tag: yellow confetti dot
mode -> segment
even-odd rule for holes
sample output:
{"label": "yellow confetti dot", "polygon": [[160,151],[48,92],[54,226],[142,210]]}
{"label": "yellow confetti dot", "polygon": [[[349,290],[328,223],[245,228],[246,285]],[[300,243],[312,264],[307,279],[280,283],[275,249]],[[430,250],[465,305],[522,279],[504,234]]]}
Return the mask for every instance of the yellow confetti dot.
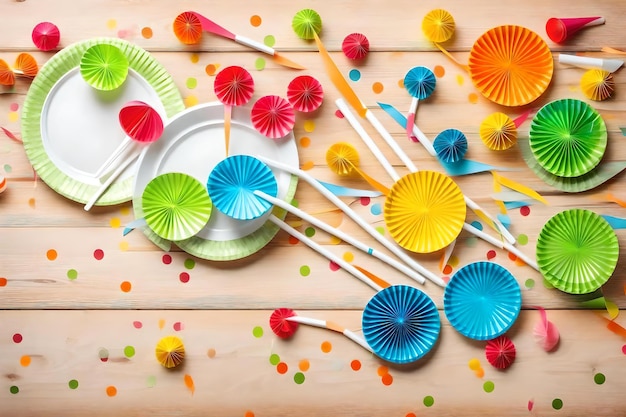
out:
{"label": "yellow confetti dot", "polygon": [[455,267],[459,265],[459,261],[460,262],[458,257],[453,255],[449,258],[448,263],[451,267]]}
{"label": "yellow confetti dot", "polygon": [[114,19],[109,19],[106,23],[107,28],[113,30],[111,29],[115,29],[117,26],[117,21]]}
{"label": "yellow confetti dot", "polygon": [[14,122],[18,121],[19,117],[19,113],[17,112],[9,112],[9,120],[10,122]]}
{"label": "yellow confetti dot", "polygon": [[190,57],[190,61],[195,64],[199,62],[199,55],[195,53],[192,53]]}
{"label": "yellow confetti dot", "polygon": [[461,75],[457,75],[456,78],[457,83],[460,87],[461,86],[464,84],[464,77]]}
{"label": "yellow confetti dot", "polygon": [[480,368],[481,367],[480,362],[477,358],[472,358],[468,363],[468,365],[471,370],[476,370]]}
{"label": "yellow confetti dot", "polygon": [[126,241],[121,241],[119,244],[119,249],[122,251],[127,251],[129,248],[129,243]]}
{"label": "yellow confetti dot", "polygon": [[158,324],[159,329],[162,330],[164,328],[165,324],[165,319],[159,319]]}
{"label": "yellow confetti dot", "polygon": [[115,217],[110,220],[110,227],[115,228],[119,228],[121,225],[121,219],[116,217]]}
{"label": "yellow confetti dot", "polygon": [[335,236],[331,236],[330,238],[330,242],[329,243],[333,245],[337,245],[341,243],[343,241]]}
{"label": "yellow confetti dot", "polygon": [[478,102],[478,95],[475,93],[471,93],[468,95],[468,99],[470,103],[475,104]]}
{"label": "yellow confetti dot", "polygon": [[198,97],[195,96],[195,95],[191,95],[184,98],[185,106],[189,108],[190,107],[192,107],[198,104],[199,102]]}
{"label": "yellow confetti dot", "polygon": [[374,82],[372,86],[372,90],[375,94],[379,94],[383,92],[384,88],[383,84],[379,82]]}
{"label": "yellow confetti dot", "polygon": [[309,133],[313,132],[315,128],[315,122],[312,120],[306,120],[304,123],[304,130]]}
{"label": "yellow confetti dot", "polygon": [[354,254],[351,252],[345,252],[343,255],[343,259],[347,262],[352,262],[354,259]]}
{"label": "yellow confetti dot", "polygon": [[131,212],[131,211],[130,207],[126,206],[122,207],[121,207],[120,211],[121,215],[125,216],[130,214]]}
{"label": "yellow confetti dot", "polygon": [[402,89],[406,88],[404,86],[404,79],[399,79],[397,85],[398,83],[398,86]]}

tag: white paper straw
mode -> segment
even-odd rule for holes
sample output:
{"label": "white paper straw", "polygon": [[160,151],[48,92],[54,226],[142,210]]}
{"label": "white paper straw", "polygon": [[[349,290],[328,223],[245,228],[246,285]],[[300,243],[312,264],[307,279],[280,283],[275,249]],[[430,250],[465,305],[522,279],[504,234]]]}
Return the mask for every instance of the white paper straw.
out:
{"label": "white paper straw", "polygon": [[127,157],[106,180],[102,184],[89,200],[84,207],[84,211],[89,211],[102,195],[122,172],[133,162],[140,156],[141,150],[137,150]]}
{"label": "white paper straw", "polygon": [[517,248],[507,242],[504,242],[493,237],[485,233],[466,223],[463,225],[463,229],[502,249],[504,249],[512,253],[522,260],[522,261],[536,270],[539,271],[536,261],[530,258],[522,252]]}
{"label": "white paper straw", "polygon": [[[323,320],[306,317],[300,317],[302,316],[295,316],[287,317],[286,320],[314,327],[323,328],[329,330],[336,331],[335,326],[332,327],[327,324],[327,321]],[[374,353],[372,349],[363,338],[359,336],[355,333],[349,330],[342,327],[342,334],[365,349],[372,353]]]}

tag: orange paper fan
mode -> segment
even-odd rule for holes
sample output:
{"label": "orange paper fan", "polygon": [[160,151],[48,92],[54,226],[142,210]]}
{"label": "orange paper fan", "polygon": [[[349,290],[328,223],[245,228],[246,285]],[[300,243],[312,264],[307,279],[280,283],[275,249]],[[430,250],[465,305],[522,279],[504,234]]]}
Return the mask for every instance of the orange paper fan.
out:
{"label": "orange paper fan", "polygon": [[4,60],[0,59],[0,85],[9,86],[13,86],[15,83],[15,76],[12,70],[9,66]]}
{"label": "orange paper fan", "polygon": [[24,76],[33,78],[37,75],[38,71],[38,65],[34,57],[27,53],[20,53],[17,57],[15,62],[14,67],[15,72]]}
{"label": "orange paper fan", "polygon": [[202,34],[202,25],[198,16],[192,12],[183,12],[176,17],[173,24],[173,30],[177,38],[183,43],[189,45],[198,43],[200,41]]}
{"label": "orange paper fan", "polygon": [[545,41],[534,32],[524,27],[512,25],[494,27],[482,35],[474,44],[470,52],[468,67],[473,84],[486,98],[498,104],[506,106],[522,106],[532,102],[542,95],[549,86],[553,72],[553,60],[551,52]]}

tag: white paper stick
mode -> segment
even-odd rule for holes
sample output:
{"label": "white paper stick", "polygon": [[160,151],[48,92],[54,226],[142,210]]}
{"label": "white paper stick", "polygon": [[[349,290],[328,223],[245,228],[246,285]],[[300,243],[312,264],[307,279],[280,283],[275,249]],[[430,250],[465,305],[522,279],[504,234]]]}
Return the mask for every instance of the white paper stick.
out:
{"label": "white paper stick", "polygon": [[94,176],[99,178],[106,172],[110,169],[114,169],[110,165],[118,158],[128,150],[132,143],[132,139],[128,136],[127,135],[123,141],[120,144],[113,152],[103,164],[99,167]]}
{"label": "white paper stick", "polygon": [[[295,316],[287,317],[286,320],[314,327],[323,328],[329,330],[336,331],[335,327],[328,326],[327,321],[323,320],[306,317],[297,316],[297,315]],[[342,334],[371,353],[373,353],[372,349],[363,338],[357,335],[357,334],[350,330],[342,327]]]}
{"label": "white paper stick", "polygon": [[434,157],[437,157],[437,154],[431,142],[427,136],[422,132],[416,124],[414,124],[413,127],[413,134],[424,147],[429,154]]}
{"label": "white paper stick", "polygon": [[425,284],[425,278],[412,269],[381,252],[372,248],[342,231],[295,207],[280,199],[271,196],[259,190],[255,190],[254,194],[279,207],[299,217],[360,250],[368,254],[377,258],[403,273],[421,284]]}
{"label": "white paper stick", "polygon": [[133,162],[138,158],[141,152],[140,150],[137,150],[123,161],[98,189],[92,196],[89,200],[84,207],[84,211],[89,211],[102,195],[122,172]]}
{"label": "white paper stick", "polygon": [[275,53],[274,49],[264,44],[246,37],[240,35],[236,35],[234,40],[238,43],[251,47],[251,48],[265,53],[269,55],[274,55]]}
{"label": "white paper stick", "polygon": [[559,63],[576,66],[585,69],[601,69],[610,72],[615,72],[624,64],[624,60],[614,59],[606,59],[564,54],[560,53],[559,56]]}

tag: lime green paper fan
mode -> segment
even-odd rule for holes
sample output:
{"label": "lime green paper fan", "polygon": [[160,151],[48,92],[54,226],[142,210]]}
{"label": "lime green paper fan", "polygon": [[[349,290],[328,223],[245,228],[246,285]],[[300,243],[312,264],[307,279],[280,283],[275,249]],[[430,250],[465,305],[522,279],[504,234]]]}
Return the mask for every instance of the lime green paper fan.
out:
{"label": "lime green paper fan", "polygon": [[108,91],[116,89],[124,83],[128,74],[129,63],[125,54],[118,47],[108,44],[96,44],[85,51],[80,61],[80,71],[84,80],[93,87],[99,90]]}
{"label": "lime green paper fan", "polygon": [[292,27],[299,38],[309,40],[314,39],[315,35],[320,33],[322,28],[322,21],[320,15],[315,10],[309,9],[303,9],[297,12],[292,21]]}
{"label": "lime green paper fan", "polygon": [[156,177],[147,184],[142,195],[142,207],[147,225],[158,235],[164,239],[178,241],[192,237],[200,231],[208,223],[212,210],[212,204],[205,186],[199,181],[189,175],[181,173],[166,173]]}

